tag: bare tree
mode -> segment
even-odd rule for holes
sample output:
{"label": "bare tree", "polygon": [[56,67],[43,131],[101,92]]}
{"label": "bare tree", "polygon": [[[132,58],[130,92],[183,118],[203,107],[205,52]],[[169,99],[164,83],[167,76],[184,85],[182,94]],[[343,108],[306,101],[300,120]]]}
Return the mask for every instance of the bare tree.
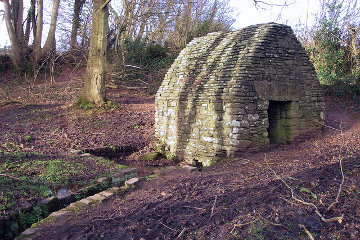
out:
{"label": "bare tree", "polygon": [[33,58],[33,62],[34,72],[36,71],[37,67],[38,61],[45,56],[55,49],[56,49],[55,36],[59,5],[60,5],[60,0],[53,0],[53,5],[50,24],[50,28],[47,37],[46,41],[43,47],[41,47],[42,40],[43,22],[43,0],[38,0],[37,22],[36,26],[37,28],[36,35],[34,39]]}
{"label": "bare tree", "polygon": [[174,52],[178,51],[188,43],[192,38],[205,35],[210,32],[214,31],[229,30],[234,20],[231,16],[233,11],[229,6],[229,0],[200,0],[196,1],[188,0],[121,0],[119,6],[110,8],[111,14],[110,23],[110,33],[111,35],[109,43],[116,53],[116,60],[120,68],[125,64],[125,40],[136,41],[148,44],[156,43],[162,45],[171,46]]}
{"label": "bare tree", "polygon": [[86,0],[75,0],[74,5],[73,17],[71,34],[70,41],[69,46],[70,44],[70,50],[72,50],[75,48],[77,48],[77,40],[78,32],[80,25],[80,16],[83,6],[84,5]]}
{"label": "bare tree", "polygon": [[87,0],[84,5],[81,14],[81,24],[79,28],[79,29],[80,47],[82,49],[88,49],[90,44],[90,34],[91,30],[92,14],[92,8],[93,10],[92,2],[88,0]]}
{"label": "bare tree", "polygon": [[[25,24],[23,24],[24,20],[23,16],[24,8],[23,0],[0,0],[4,5],[4,14],[11,45],[12,59],[15,66],[18,70],[23,71],[27,63],[27,59],[28,51],[30,46],[28,46],[30,37],[31,27],[33,28],[34,41],[32,46],[33,60],[33,66],[34,72],[40,58],[45,55],[50,51],[55,48],[55,37],[57,18],[60,0],[53,0],[52,17],[51,15],[50,29],[44,47],[41,49],[43,25],[43,0],[38,0],[36,5],[36,0],[31,0]],[[37,6],[37,15],[35,12]],[[25,25],[25,31],[23,30]]]}
{"label": "bare tree", "polygon": [[11,45],[12,57],[13,62],[15,66],[18,70],[23,70],[25,66],[25,62],[24,45],[24,34],[22,25],[23,17],[23,0],[19,0],[10,2],[9,0],[1,0],[4,5],[4,15],[7,29]]}
{"label": "bare tree", "polygon": [[89,54],[86,71],[84,75],[84,82],[83,91],[78,103],[81,104],[85,102],[89,102],[93,103],[98,106],[100,106],[106,101],[105,88],[104,79],[105,81],[106,67],[106,52],[107,44],[108,22],[108,4],[111,0],[92,0],[93,6],[92,25],[91,29],[90,44]]}
{"label": "bare tree", "polygon": [[285,0],[279,1],[276,3],[271,2],[264,0],[265,1],[259,0],[253,0],[255,7],[260,8],[264,8],[268,6],[272,6],[283,7],[289,6],[295,3],[296,0]]}

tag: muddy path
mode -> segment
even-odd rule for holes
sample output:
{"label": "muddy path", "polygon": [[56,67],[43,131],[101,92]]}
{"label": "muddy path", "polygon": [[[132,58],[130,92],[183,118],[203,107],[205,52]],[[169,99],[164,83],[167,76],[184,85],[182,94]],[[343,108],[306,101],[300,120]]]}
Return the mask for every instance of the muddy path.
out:
{"label": "muddy path", "polygon": [[[309,239],[309,234],[316,239],[360,239],[360,120],[358,107],[328,98],[326,112],[327,121],[324,131],[317,136],[304,142],[281,146],[262,152],[246,154],[242,157],[207,168],[200,172],[187,172],[183,170],[166,171],[150,180],[143,180],[135,190],[124,196],[118,196],[77,214],[61,218],[56,222],[50,224],[42,230],[40,239],[215,239]],[[311,206],[302,204],[292,199],[290,187],[303,201],[315,204],[324,218],[344,216],[342,222],[323,222]],[[339,161],[341,159],[345,181],[342,186],[337,204],[327,212],[327,207],[335,201],[342,178]],[[278,177],[284,180],[290,188],[285,185]]]}

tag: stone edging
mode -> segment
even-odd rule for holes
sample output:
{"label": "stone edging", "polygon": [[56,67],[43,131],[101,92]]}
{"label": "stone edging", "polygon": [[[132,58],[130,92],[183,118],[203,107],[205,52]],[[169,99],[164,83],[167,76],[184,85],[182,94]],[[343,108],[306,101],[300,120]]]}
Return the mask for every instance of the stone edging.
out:
{"label": "stone edging", "polygon": [[136,187],[136,185],[140,178],[132,178],[126,181],[125,180],[125,185],[121,187],[113,187],[111,188],[73,203],[66,207],[56,212],[51,213],[50,215],[39,222],[34,224],[29,228],[20,234],[15,240],[31,240],[36,238],[40,236],[41,229],[47,225],[47,224],[56,222],[57,219],[63,216],[73,213],[77,213],[82,210],[89,206],[103,201],[110,198],[115,195],[120,195],[124,194],[128,191]]}
{"label": "stone edging", "polygon": [[74,192],[69,192],[63,195],[57,195],[49,197],[39,201],[33,205],[29,207],[21,209],[17,212],[10,215],[6,219],[0,220],[0,238],[9,232],[15,235],[17,233],[11,231],[8,225],[5,221],[11,221],[17,223],[20,221],[20,213],[23,213],[23,218],[31,214],[35,206],[39,206],[42,212],[45,208],[47,212],[52,213],[64,208],[70,204],[87,197],[94,195],[111,187],[119,187],[123,185],[128,180],[132,178],[137,177],[137,173],[136,168],[127,168],[119,170],[107,177],[102,177],[96,180],[94,184],[84,187]]}
{"label": "stone edging", "polygon": [[[39,236],[42,228],[49,224],[56,222],[56,220],[62,216],[73,213],[77,213],[82,210],[89,206],[94,204],[99,203],[110,198],[115,195],[122,195],[130,190],[135,188],[140,179],[140,178],[136,177],[131,178],[127,177],[132,175],[136,169],[132,168],[126,168],[116,173],[111,176],[98,179],[96,184],[90,186],[87,188],[91,188],[100,184],[108,184],[113,187],[96,194],[72,203],[66,207],[58,211],[53,212],[49,216],[34,224],[19,235],[15,240],[30,240],[34,239]],[[165,167],[165,170],[155,170],[154,174],[162,175],[165,171],[166,172],[177,169],[182,169],[189,173],[198,171],[199,170],[195,167],[187,165],[181,165],[180,167],[172,166]],[[117,187],[122,184],[125,184],[121,187]],[[141,179],[146,179],[145,177]]]}

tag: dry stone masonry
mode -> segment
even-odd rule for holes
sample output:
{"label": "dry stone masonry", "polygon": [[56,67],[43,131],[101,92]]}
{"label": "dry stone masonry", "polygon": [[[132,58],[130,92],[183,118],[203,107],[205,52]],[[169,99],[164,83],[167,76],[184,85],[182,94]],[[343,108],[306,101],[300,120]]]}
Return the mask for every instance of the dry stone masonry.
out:
{"label": "dry stone masonry", "polygon": [[221,32],[211,33],[204,37],[196,38],[183,49],[167,73],[156,95],[156,136],[162,144],[166,145],[171,153],[189,162],[197,159],[206,166],[225,158],[236,156],[245,151],[262,148],[272,143],[282,143],[291,142],[318,131],[324,124],[324,106],[322,94],[314,69],[307,56],[305,51],[289,26],[272,23],[250,26],[234,32]]}

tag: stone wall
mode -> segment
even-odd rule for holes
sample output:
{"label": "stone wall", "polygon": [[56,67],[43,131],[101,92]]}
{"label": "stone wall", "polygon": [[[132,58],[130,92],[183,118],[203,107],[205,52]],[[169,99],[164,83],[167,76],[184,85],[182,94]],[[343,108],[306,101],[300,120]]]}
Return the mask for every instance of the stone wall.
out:
{"label": "stone wall", "polygon": [[[251,149],[257,149],[268,145],[270,141],[278,141],[272,135],[285,135],[279,143],[292,141],[297,138],[321,129],[324,123],[324,107],[322,93],[314,69],[301,45],[288,25],[268,24],[250,26],[234,32],[224,32],[211,33],[204,37],[194,39],[182,50],[164,78],[163,82],[156,95],[156,107],[155,126],[157,139],[168,146],[169,151],[173,154],[190,162],[196,159],[202,162],[206,166],[224,158],[235,156],[244,151]],[[271,106],[282,106],[283,110],[277,109],[273,110],[269,109],[269,101]],[[276,120],[271,120],[272,125],[269,129],[269,116],[275,116]]]}

